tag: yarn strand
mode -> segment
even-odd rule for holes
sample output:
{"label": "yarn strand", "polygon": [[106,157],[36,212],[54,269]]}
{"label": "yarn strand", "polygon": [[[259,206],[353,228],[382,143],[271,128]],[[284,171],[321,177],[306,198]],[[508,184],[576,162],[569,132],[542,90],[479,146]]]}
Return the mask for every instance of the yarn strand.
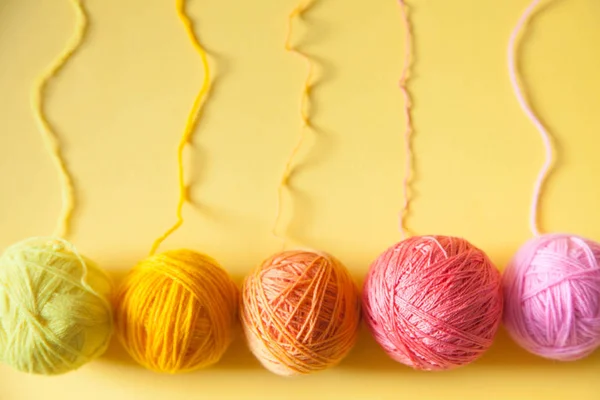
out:
{"label": "yarn strand", "polygon": [[37,124],[43,137],[46,148],[51,156],[61,182],[62,200],[62,205],[57,224],[53,236],[65,238],[68,234],[70,222],[75,206],[73,181],[62,154],[59,138],[45,114],[44,100],[48,84],[62,69],[80,46],[86,34],[88,22],[84,8],[80,0],[70,0],[76,13],[76,28],[66,47],[44,72],[37,79],[32,91],[31,100]]}
{"label": "yarn strand", "polygon": [[533,111],[521,87],[521,80],[518,73],[517,60],[518,41],[520,37],[520,33],[537,10],[540,0],[533,0],[520,17],[510,36],[508,47],[508,64],[510,81],[520,106],[523,111],[539,132],[542,140],[545,152],[545,160],[535,182],[530,209],[530,229],[535,236],[539,236],[540,232],[538,221],[539,204],[542,190],[544,185],[551,170],[553,162],[553,151],[550,134],[546,128]]}
{"label": "yarn strand", "polygon": [[413,42],[412,31],[409,13],[408,6],[405,0],[398,0],[404,25],[405,43],[404,64],[399,83],[399,87],[402,92],[404,101],[405,128],[404,139],[405,161],[405,169],[403,181],[403,201],[402,210],[400,214],[399,227],[402,239],[406,238],[409,232],[406,226],[406,220],[410,211],[412,170],[413,166],[413,159],[411,138],[414,131],[412,113],[412,102],[410,93],[407,86],[410,79],[410,75],[413,55],[412,50]]}
{"label": "yarn strand", "polygon": [[295,7],[289,15],[287,21],[287,31],[285,41],[285,50],[300,57],[305,63],[307,67],[306,77],[304,82],[300,101],[299,112],[302,122],[302,127],[299,138],[291,152],[284,168],[284,172],[281,178],[278,190],[278,199],[275,219],[273,224],[272,233],[275,237],[281,240],[283,248],[285,246],[286,240],[284,235],[279,234],[278,229],[283,209],[283,200],[285,188],[286,188],[293,169],[294,162],[298,153],[302,147],[306,137],[307,130],[311,127],[310,112],[310,93],[313,80],[315,64],[309,56],[291,44],[293,29],[293,23],[296,18],[300,18],[303,12],[306,11],[312,2],[312,0],[308,0],[302,2]]}
{"label": "yarn strand", "polygon": [[177,14],[184,26],[189,39],[200,57],[204,72],[204,78],[200,89],[195,99],[192,107],[187,119],[183,134],[180,140],[177,151],[179,198],[176,210],[177,220],[163,235],[156,239],[149,254],[153,255],[164,241],[182,225],[184,221],[182,210],[187,197],[186,192],[183,156],[185,147],[189,141],[198,121],[199,116],[210,90],[210,71],[207,52],[202,46],[194,33],[193,24],[185,11],[185,0],[177,0],[176,3]]}

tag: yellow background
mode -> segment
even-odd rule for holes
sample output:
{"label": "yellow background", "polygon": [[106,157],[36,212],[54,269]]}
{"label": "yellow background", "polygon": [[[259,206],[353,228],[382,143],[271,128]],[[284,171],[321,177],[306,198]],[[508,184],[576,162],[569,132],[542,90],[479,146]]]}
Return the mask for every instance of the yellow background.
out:
{"label": "yellow background", "polygon": [[[177,197],[175,151],[187,112],[203,77],[200,64],[176,16],[173,1],[143,0],[88,0],[91,29],[81,50],[50,87],[47,111],[64,144],[65,155],[76,179],[79,205],[72,240],[82,251],[119,277],[148,252],[152,240],[173,222]],[[520,111],[508,83],[505,50],[509,32],[529,0],[412,0],[416,58],[411,86],[414,97],[416,171],[414,205],[408,224],[416,234],[436,233],[464,236],[486,251],[500,268],[530,235],[527,222],[531,188],[543,158],[539,136]],[[315,131],[307,142],[293,178],[293,203],[286,203],[291,245],[323,249],[339,257],[361,282],[374,257],[399,238],[397,224],[404,164],[402,98],[396,85],[402,66],[402,25],[396,1],[317,0],[294,35],[319,63],[319,82],[313,91]],[[276,207],[276,188],[282,167],[299,133],[298,100],[306,69],[301,60],[284,51],[285,19],[297,0],[192,0],[188,6],[198,34],[211,53],[216,80],[204,117],[186,154],[192,204],[185,207],[186,224],[162,248],[187,247],[214,255],[239,281],[249,269],[279,248],[270,231]],[[52,378],[29,376],[0,366],[0,400],[38,399],[322,399],[343,398],[372,399],[600,399],[600,352],[576,363],[554,363],[524,353],[502,331],[492,349],[474,365],[444,373],[416,372],[389,360],[364,331],[356,348],[337,368],[309,377],[286,379],[270,374],[255,361],[239,335],[224,359],[212,369],[176,376],[156,375],[139,367],[114,343],[105,357],[74,373]],[[599,136],[600,4],[597,0],[553,0],[533,23],[522,47],[523,74],[537,110],[555,135],[560,158],[541,205],[545,231],[568,231],[600,240]],[[63,48],[74,27],[74,14],[68,0],[0,0],[0,248],[33,235],[46,235],[52,231],[60,205],[59,185],[28,105],[31,82]]]}

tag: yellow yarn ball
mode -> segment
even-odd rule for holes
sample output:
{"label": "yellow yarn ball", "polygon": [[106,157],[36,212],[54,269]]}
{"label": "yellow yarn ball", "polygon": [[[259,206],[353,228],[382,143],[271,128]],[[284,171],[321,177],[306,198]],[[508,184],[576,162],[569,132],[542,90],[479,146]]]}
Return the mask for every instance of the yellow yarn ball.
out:
{"label": "yellow yarn ball", "polygon": [[219,361],[231,342],[237,311],[238,290],[231,278],[217,262],[208,256],[188,250],[175,250],[152,256],[140,262],[126,277],[117,295],[116,317],[117,333],[124,347],[135,360],[147,368],[157,372],[174,373],[189,371],[209,366]]}
{"label": "yellow yarn ball", "polygon": [[92,262],[79,254],[74,246],[65,240],[56,238],[32,238],[9,247],[0,257],[0,360],[21,371],[49,375],[61,374],[73,370],[98,357],[104,353],[109,343],[113,330],[112,310],[109,298],[112,286],[109,277]]}

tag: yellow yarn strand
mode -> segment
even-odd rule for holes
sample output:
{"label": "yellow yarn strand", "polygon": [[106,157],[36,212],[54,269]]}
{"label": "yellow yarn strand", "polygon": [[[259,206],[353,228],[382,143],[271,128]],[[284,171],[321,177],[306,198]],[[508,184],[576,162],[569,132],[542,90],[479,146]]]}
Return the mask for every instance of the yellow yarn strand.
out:
{"label": "yellow yarn strand", "polygon": [[149,255],[155,254],[157,250],[165,239],[178,229],[182,225],[184,220],[182,212],[183,206],[186,200],[186,192],[184,171],[183,152],[195,128],[203,105],[210,89],[210,72],[207,53],[200,43],[193,30],[193,23],[187,15],[185,11],[185,0],[177,0],[176,5],[178,16],[184,25],[187,35],[195,49],[200,56],[204,71],[204,77],[202,85],[196,97],[191,110],[188,116],[184,132],[178,146],[178,169],[179,199],[176,212],[177,218],[177,222],[155,241]]}
{"label": "yellow yarn strand", "polygon": [[33,88],[31,99],[37,123],[43,136],[46,147],[52,158],[60,178],[62,189],[62,207],[54,234],[54,236],[64,237],[68,236],[70,220],[72,216],[74,208],[74,189],[71,176],[62,156],[58,137],[44,113],[44,101],[46,89],[50,80],[56,76],[79,47],[84,39],[88,23],[86,13],[80,0],[70,0],[76,12],[76,29],[67,46],[46,71],[39,76]]}
{"label": "yellow yarn strand", "polygon": [[283,202],[284,192],[291,174],[296,156],[302,147],[305,140],[307,131],[311,127],[310,112],[310,96],[311,86],[313,79],[315,65],[312,59],[306,54],[291,44],[293,29],[293,23],[296,18],[300,18],[303,12],[307,10],[311,4],[312,0],[302,2],[295,7],[289,15],[287,21],[287,32],[285,42],[285,50],[298,56],[307,64],[307,74],[302,88],[299,112],[302,122],[302,128],[298,139],[285,165],[284,170],[278,189],[278,197],[276,214],[272,230],[272,234],[277,238],[281,240],[284,248],[286,243],[285,235],[280,235],[278,229],[283,209]]}

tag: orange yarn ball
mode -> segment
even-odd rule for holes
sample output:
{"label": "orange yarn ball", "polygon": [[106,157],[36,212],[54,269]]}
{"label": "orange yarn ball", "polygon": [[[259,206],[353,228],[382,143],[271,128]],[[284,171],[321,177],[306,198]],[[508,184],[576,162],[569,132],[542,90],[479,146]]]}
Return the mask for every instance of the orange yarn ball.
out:
{"label": "orange yarn ball", "polygon": [[242,291],[242,323],[251,351],[268,370],[281,375],[307,374],[328,368],[340,362],[353,346],[356,340],[360,317],[360,302],[357,288],[345,267],[336,259],[328,254],[303,251],[287,251],[275,255],[268,259],[246,278]]}
{"label": "orange yarn ball", "polygon": [[130,355],[140,364],[157,372],[175,373],[193,370],[212,365],[220,359],[230,344],[237,311],[238,291],[233,281],[215,260],[205,255],[188,250],[175,250],[152,256],[140,262],[125,279],[118,293],[116,309],[116,329],[121,342]]}

